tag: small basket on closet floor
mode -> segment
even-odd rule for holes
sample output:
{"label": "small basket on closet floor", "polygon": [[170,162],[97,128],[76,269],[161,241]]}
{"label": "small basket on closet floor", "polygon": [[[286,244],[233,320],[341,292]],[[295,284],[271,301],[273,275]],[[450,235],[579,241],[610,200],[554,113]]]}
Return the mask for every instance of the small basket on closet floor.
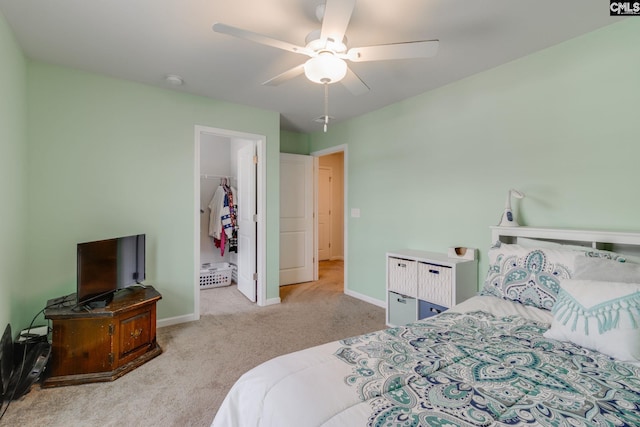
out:
{"label": "small basket on closet floor", "polygon": [[223,262],[225,263],[213,263],[210,267],[200,270],[200,289],[206,289],[227,286],[231,284],[232,272],[233,267],[229,263]]}

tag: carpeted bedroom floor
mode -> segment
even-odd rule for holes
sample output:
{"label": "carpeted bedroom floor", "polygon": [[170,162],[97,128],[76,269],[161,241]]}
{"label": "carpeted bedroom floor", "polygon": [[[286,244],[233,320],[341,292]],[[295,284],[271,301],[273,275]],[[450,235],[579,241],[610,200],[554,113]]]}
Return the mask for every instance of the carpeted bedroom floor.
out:
{"label": "carpeted bedroom floor", "polygon": [[201,291],[201,320],[158,329],[157,338],[164,353],[113,382],[88,384],[47,389],[34,385],[29,393],[19,400],[12,402],[0,425],[19,426],[208,426],[229,389],[242,373],[273,357],[312,346],[385,328],[385,315],[383,309],[343,294],[342,261],[320,262],[320,281],[281,287],[282,304],[266,307],[259,307],[245,299],[234,286]]}

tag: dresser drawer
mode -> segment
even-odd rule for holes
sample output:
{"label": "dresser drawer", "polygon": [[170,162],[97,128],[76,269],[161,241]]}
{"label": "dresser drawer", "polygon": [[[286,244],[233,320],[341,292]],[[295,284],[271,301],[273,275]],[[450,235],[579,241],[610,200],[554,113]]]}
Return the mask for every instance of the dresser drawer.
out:
{"label": "dresser drawer", "polygon": [[418,262],[399,258],[388,257],[388,289],[397,293],[413,297],[417,297],[417,263]]}
{"label": "dresser drawer", "polygon": [[419,310],[418,319],[422,319],[434,316],[443,312],[447,310],[447,307],[446,307],[431,303],[427,301],[419,300]]}
{"label": "dresser drawer", "polygon": [[396,326],[402,326],[416,321],[417,305],[417,299],[390,291],[388,292],[389,324]]}
{"label": "dresser drawer", "polygon": [[455,290],[452,281],[452,268],[435,264],[419,262],[418,265],[418,298],[444,307],[451,307]]}

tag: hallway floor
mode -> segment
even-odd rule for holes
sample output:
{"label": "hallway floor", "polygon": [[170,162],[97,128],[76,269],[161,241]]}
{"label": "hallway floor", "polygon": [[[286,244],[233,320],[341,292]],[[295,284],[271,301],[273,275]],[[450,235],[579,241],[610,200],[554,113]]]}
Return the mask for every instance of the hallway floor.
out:
{"label": "hallway floor", "polygon": [[[322,299],[334,298],[344,293],[344,263],[341,259],[336,261],[319,261],[319,280],[315,281],[289,285],[280,287],[281,303],[289,303],[317,298]],[[215,314],[230,314],[234,313],[252,311],[261,307],[250,301],[238,291],[236,284],[225,287],[200,290],[200,316]]]}

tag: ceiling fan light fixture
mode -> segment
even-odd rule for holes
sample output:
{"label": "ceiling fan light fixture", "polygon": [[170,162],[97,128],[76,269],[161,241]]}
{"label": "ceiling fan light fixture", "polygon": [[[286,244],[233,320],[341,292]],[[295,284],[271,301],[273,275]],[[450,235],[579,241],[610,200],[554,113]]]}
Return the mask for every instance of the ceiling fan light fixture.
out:
{"label": "ceiling fan light fixture", "polygon": [[310,32],[305,38],[306,48],[312,51],[319,52],[324,51],[328,51],[339,54],[344,54],[347,50],[346,42],[347,44],[347,38],[345,35],[341,41],[336,41],[332,39],[321,39],[321,30],[318,29]]}
{"label": "ceiling fan light fixture", "polygon": [[327,51],[325,52],[321,52],[316,56],[309,59],[304,65],[305,76],[313,82],[321,84],[338,82],[346,76],[347,70],[347,65],[345,61],[335,55],[331,52]]}

